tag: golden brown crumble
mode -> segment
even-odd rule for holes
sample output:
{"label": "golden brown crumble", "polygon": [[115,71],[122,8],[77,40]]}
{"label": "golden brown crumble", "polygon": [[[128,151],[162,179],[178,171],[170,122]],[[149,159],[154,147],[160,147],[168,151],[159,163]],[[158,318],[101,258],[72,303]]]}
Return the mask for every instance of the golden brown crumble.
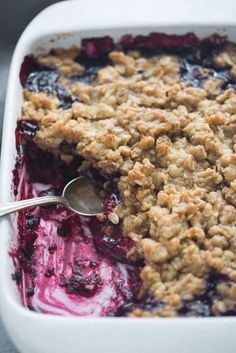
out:
{"label": "golden brown crumble", "polygon": [[[210,75],[200,87],[193,87],[191,83],[181,78],[180,62],[177,56],[164,54],[147,58],[143,57],[136,51],[131,51],[126,54],[121,51],[113,51],[109,55],[112,64],[101,68],[98,72],[96,80],[89,84],[68,79],[71,74],[83,74],[84,67],[73,60],[79,53],[79,49],[73,48],[69,50],[56,50],[54,54],[36,58],[39,63],[56,67],[60,73],[59,83],[68,89],[72,97],[79,97],[79,101],[72,104],[71,108],[64,110],[59,107],[59,99],[54,95],[24,90],[24,102],[20,119],[36,120],[40,127],[34,140],[42,148],[61,155],[62,159],[69,162],[76,153],[85,159],[80,169],[86,169],[93,166],[106,176],[116,175],[122,200],[110,217],[114,223],[121,222],[125,234],[132,238],[136,245],[129,255],[134,259],[145,259],[145,265],[140,275],[143,281],[142,293],[151,292],[155,298],[165,303],[164,308],[158,308],[151,312],[139,309],[134,310],[131,315],[136,316],[176,316],[184,300],[190,300],[206,291],[206,280],[210,271],[215,270],[220,274],[228,277],[230,281],[218,284],[217,289],[219,296],[213,303],[212,310],[216,315],[235,308],[236,298],[236,95],[234,88],[222,89],[222,79]],[[232,78],[236,76],[236,47],[230,43],[214,59],[222,68],[230,66]],[[73,153],[62,153],[59,146],[64,142],[75,145]],[[204,68],[205,75],[210,71]]]}

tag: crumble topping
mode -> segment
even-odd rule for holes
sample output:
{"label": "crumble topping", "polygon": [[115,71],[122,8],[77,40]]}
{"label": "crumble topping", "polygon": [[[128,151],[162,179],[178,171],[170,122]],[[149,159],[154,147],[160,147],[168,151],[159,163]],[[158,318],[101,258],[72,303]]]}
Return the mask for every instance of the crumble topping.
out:
{"label": "crumble topping", "polygon": [[[182,55],[163,53],[147,56],[134,49],[126,51],[116,48],[108,54],[105,62],[94,72],[80,61],[81,51],[77,47],[67,50],[55,49],[51,55],[36,58],[36,63],[50,72],[52,85],[58,82],[51,92],[46,86],[38,90],[32,90],[33,79],[25,85],[21,120],[38,122],[33,139],[40,148],[60,155],[67,164],[77,155],[82,156],[84,160],[79,170],[85,172],[91,167],[96,168],[105,178],[115,180],[121,196],[121,202],[109,216],[111,222],[122,225],[123,233],[134,241],[135,247],[126,255],[134,261],[144,261],[141,277],[143,282],[139,298],[151,294],[159,304],[152,311],[137,307],[130,312],[129,316],[178,316],[186,303],[201,298],[209,291],[208,280],[215,272],[220,279],[216,281],[210,314],[219,315],[235,309],[236,296],[236,91],[232,83],[236,75],[236,45],[228,43],[212,54],[212,63],[217,69],[208,65],[186,63]],[[59,89],[68,97],[66,107],[62,107]]]}

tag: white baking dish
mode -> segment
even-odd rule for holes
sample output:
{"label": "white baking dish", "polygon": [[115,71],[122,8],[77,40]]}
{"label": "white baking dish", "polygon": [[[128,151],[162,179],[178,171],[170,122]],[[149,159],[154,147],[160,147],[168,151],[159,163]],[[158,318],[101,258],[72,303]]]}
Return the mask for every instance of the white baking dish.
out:
{"label": "white baking dish", "polygon": [[[11,278],[13,270],[12,261],[8,253],[15,236],[14,225],[14,219],[1,219],[0,226],[0,300],[2,318],[10,336],[20,351],[24,353],[119,353],[151,353],[155,352],[168,353],[223,353],[236,353],[236,318],[231,317],[227,318],[131,319],[123,318],[88,318],[62,317],[33,313],[21,305],[17,289]],[[60,46],[66,47],[79,42],[81,38],[108,34],[116,39],[126,33],[147,33],[151,31],[159,31],[178,34],[193,30],[200,38],[216,31],[221,34],[227,33],[230,39],[236,41],[236,5],[235,0],[222,2],[207,0],[190,1],[178,0],[167,0],[160,2],[153,0],[146,0],[142,2],[138,0],[121,0],[117,3],[110,0],[84,0],[63,2],[48,8],[38,15],[26,29],[16,47],[11,66],[7,95],[2,147],[1,174],[0,190],[2,203],[12,199],[11,190],[12,172],[16,156],[14,131],[17,117],[20,113],[20,109],[22,101],[22,90],[19,80],[19,71],[21,62],[26,54]]]}

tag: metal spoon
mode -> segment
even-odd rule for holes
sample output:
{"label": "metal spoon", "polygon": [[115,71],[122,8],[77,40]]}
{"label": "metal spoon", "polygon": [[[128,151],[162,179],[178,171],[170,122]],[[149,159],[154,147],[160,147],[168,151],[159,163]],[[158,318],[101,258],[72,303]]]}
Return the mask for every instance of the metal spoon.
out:
{"label": "metal spoon", "polygon": [[81,215],[88,216],[92,216],[97,215],[103,213],[103,202],[102,198],[91,184],[91,180],[85,176],[81,176],[71,181],[65,186],[62,196],[45,196],[9,203],[4,205],[0,205],[0,217],[23,209],[28,208],[35,207],[40,205],[57,204],[62,204],[67,208]]}

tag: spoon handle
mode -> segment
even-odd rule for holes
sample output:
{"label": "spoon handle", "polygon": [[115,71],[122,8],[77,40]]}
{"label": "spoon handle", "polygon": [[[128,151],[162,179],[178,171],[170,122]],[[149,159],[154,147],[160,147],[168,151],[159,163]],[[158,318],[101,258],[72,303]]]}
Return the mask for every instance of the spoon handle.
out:
{"label": "spoon handle", "polygon": [[65,198],[61,196],[43,196],[41,197],[40,197],[18,201],[2,205],[0,205],[0,216],[3,216],[23,209],[35,207],[41,205],[53,204],[57,203],[61,204],[65,204],[66,202]]}

